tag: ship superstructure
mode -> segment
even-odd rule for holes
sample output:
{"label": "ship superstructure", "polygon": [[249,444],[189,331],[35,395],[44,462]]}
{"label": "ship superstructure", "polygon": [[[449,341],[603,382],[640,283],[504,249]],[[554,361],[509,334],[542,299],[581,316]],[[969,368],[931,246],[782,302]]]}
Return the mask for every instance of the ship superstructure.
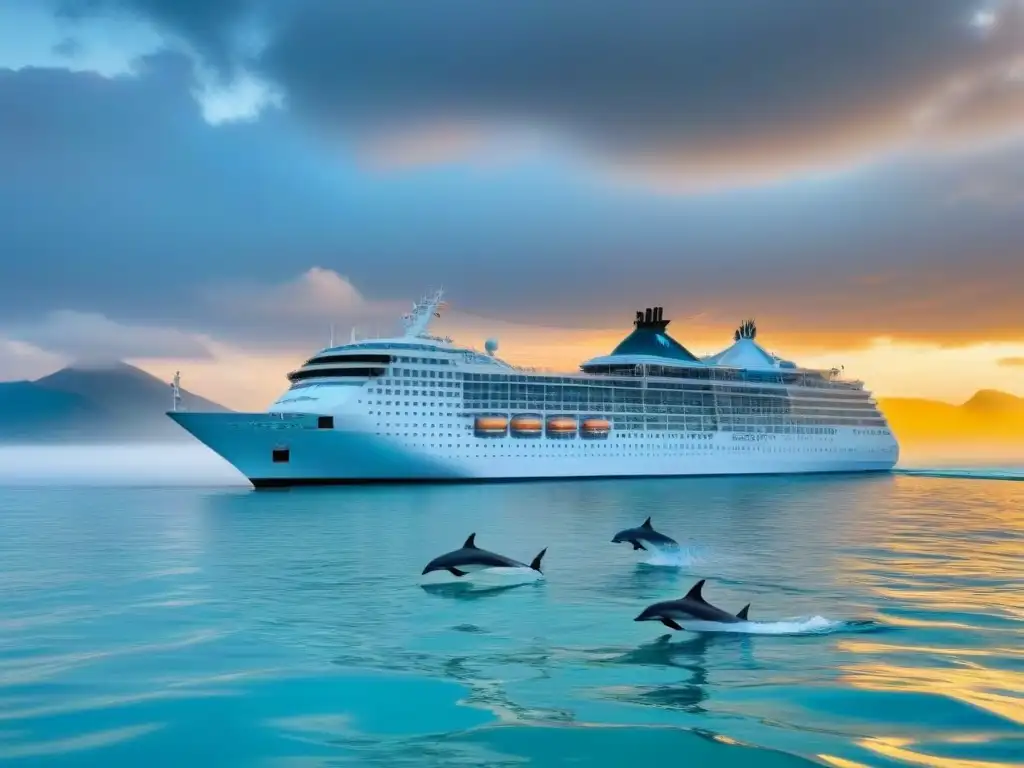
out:
{"label": "ship superstructure", "polygon": [[737,329],[731,347],[701,360],[670,336],[661,306],[636,312],[633,330],[610,354],[585,361],[577,372],[557,374],[516,367],[498,358],[493,340],[483,353],[429,333],[430,322],[444,307],[440,291],[419,301],[404,319],[405,335],[393,338],[354,341],[322,350],[288,375],[291,387],[264,413],[199,413],[176,410],[167,414],[241,471],[256,487],[312,484],[605,477],[887,471],[895,465],[900,450],[890,428],[864,383],[842,379],[842,371],[804,369],[771,354],[756,342],[757,324],[748,320]]}

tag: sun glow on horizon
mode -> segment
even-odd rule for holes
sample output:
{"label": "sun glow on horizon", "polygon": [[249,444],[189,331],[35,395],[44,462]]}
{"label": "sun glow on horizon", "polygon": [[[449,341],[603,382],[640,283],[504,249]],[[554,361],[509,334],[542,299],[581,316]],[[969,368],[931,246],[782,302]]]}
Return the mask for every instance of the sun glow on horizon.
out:
{"label": "sun glow on horizon", "polygon": [[[917,398],[961,404],[981,389],[993,389],[1024,397],[1024,368],[1002,363],[1024,356],[1024,343],[983,342],[956,347],[878,339],[859,349],[814,350],[802,355],[799,346],[786,344],[783,337],[778,344],[764,343],[772,351],[807,368],[828,369],[842,364],[845,377],[863,380],[866,388],[881,398]],[[177,370],[182,370],[182,387],[235,409],[264,409],[289,385],[285,376],[316,350],[312,349],[255,354],[244,349],[218,344],[210,360],[145,359],[129,361],[150,373],[169,381]],[[624,336],[622,331],[569,331],[554,329],[520,328],[503,333],[498,355],[510,363],[550,370],[572,372],[586,359],[608,353]],[[732,340],[717,334],[714,339],[697,338],[686,345],[697,355],[722,350]],[[483,347],[483,339],[477,345],[472,338],[453,334],[456,340]]]}

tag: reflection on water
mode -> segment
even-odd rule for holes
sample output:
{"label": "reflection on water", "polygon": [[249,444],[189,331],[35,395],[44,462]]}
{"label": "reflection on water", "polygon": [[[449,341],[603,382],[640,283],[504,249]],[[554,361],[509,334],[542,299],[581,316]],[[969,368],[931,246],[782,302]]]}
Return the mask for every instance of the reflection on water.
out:
{"label": "reflection on water", "polygon": [[672,635],[664,635],[651,643],[647,643],[608,660],[607,663],[675,668],[689,673],[673,683],[641,686],[617,686],[606,688],[603,695],[614,700],[638,705],[680,710],[693,714],[702,714],[705,710],[702,704],[708,697],[709,680],[706,654],[710,645],[741,641],[739,636],[700,634],[674,643]]}
{"label": "reflection on water", "polygon": [[[890,638],[892,642],[876,643],[859,638],[841,640],[838,647],[849,656],[841,668],[843,682],[857,689],[898,694],[918,701],[939,702],[961,726],[941,735],[932,733],[923,739],[902,735],[915,729],[890,729],[901,735],[861,739],[858,744],[872,752],[907,764],[962,767],[1020,764],[1024,749],[1024,593],[1020,588],[1024,573],[1024,493],[1015,484],[963,482],[948,486],[925,483],[915,486],[915,493],[900,499],[889,525],[881,527],[852,554],[839,560],[850,579],[880,598],[880,614],[885,620],[918,632]],[[973,752],[987,759],[965,757]]]}
{"label": "reflection on water", "polygon": [[[525,587],[529,584],[522,582],[516,584],[480,585],[465,583],[452,583],[420,584],[421,588],[429,594],[442,597],[463,600],[470,600],[488,597],[496,596],[510,590]],[[529,582],[535,586],[541,582]]]}
{"label": "reflection on water", "polygon": [[[89,762],[106,765],[295,762],[365,765],[623,765],[679,759],[694,765],[1005,766],[1020,764],[1024,749],[1024,484],[894,476],[858,478],[740,478],[292,491],[266,494],[237,489],[141,488],[0,488],[0,595],[0,762]],[[701,577],[711,602],[729,610],[752,602],[751,617],[763,627],[820,618],[828,624],[817,634],[675,634],[631,619],[649,602],[681,596]],[[544,577],[525,583],[421,583],[422,564],[474,529],[501,552],[548,552]],[[608,545],[609,536],[653,513],[660,529],[702,554],[675,567],[651,566],[640,553]]]}

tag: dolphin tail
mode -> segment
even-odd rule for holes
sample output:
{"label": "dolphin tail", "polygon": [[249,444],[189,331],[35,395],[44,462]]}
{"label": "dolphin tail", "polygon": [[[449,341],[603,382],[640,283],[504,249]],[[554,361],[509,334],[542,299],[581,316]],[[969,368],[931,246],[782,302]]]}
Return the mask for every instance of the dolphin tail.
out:
{"label": "dolphin tail", "polygon": [[539,573],[543,573],[541,569],[541,562],[546,552],[547,548],[544,548],[533,560],[530,565],[530,568],[538,572]]}
{"label": "dolphin tail", "polygon": [[749,621],[748,617],[750,606],[750,604],[748,604],[736,614],[736,618],[737,618],[743,621]]}

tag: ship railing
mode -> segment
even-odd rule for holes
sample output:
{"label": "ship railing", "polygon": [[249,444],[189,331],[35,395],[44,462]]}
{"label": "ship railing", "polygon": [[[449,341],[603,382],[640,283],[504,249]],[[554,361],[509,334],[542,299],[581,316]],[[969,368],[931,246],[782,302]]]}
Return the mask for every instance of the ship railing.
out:
{"label": "ship railing", "polygon": [[[862,380],[829,375],[829,371],[813,369],[790,369],[783,371],[774,371],[736,368],[725,366],[712,366],[702,367],[694,370],[706,371],[710,374],[706,377],[693,377],[685,375],[668,375],[662,372],[652,372],[649,365],[623,365],[610,371],[601,371],[602,374],[618,377],[631,377],[645,380],[651,378],[699,378],[703,381],[714,382],[734,382],[741,380],[730,374],[748,372],[759,374],[773,374],[781,376],[797,376],[803,379],[798,382],[788,382],[784,380],[767,382],[752,378],[745,381],[750,384],[765,383],[805,386],[814,386],[816,381],[825,384],[837,384],[854,389],[861,389],[865,386]],[[586,375],[586,370],[582,374],[578,372],[569,375]]]}
{"label": "ship railing", "polygon": [[560,373],[557,369],[546,367],[537,367],[510,365],[510,369],[523,373],[551,374]]}
{"label": "ship railing", "polygon": [[464,349],[482,358],[485,358],[498,364],[507,369],[522,373],[554,374],[562,372],[557,369],[548,367],[528,366],[523,366],[510,363],[486,352],[478,349],[472,346],[465,346]]}

